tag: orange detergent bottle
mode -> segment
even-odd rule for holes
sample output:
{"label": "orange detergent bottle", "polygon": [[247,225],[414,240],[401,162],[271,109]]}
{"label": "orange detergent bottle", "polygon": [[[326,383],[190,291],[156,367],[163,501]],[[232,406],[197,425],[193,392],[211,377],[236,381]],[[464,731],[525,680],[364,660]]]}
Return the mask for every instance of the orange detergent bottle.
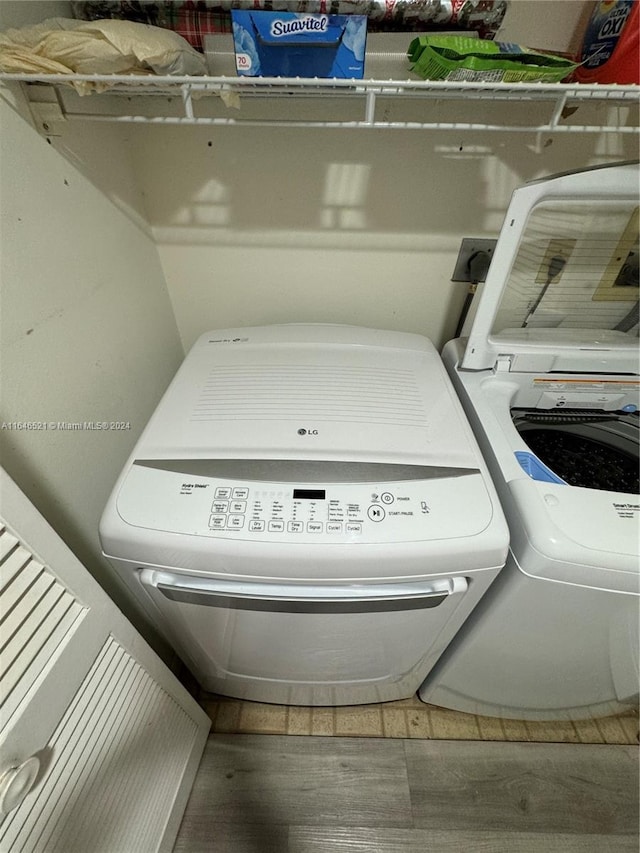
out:
{"label": "orange detergent bottle", "polygon": [[603,83],[636,84],[640,83],[640,34],[639,0],[608,0],[596,4],[584,36],[580,60],[581,64],[574,74],[576,81],[583,83]]}

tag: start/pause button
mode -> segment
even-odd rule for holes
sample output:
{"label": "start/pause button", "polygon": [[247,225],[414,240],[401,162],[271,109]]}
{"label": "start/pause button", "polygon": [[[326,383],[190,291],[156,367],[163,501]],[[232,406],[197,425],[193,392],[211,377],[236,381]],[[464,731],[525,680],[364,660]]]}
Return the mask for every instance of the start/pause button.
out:
{"label": "start/pause button", "polygon": [[386,515],[385,509],[381,506],[377,505],[371,505],[367,511],[368,516],[371,521],[378,522],[382,521]]}

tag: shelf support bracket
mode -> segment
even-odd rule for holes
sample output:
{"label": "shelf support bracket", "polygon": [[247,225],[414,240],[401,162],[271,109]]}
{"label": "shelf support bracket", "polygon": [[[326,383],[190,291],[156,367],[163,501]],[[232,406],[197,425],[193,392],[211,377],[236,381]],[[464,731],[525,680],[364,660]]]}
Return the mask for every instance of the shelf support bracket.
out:
{"label": "shelf support bracket", "polygon": [[194,119],[193,104],[192,99],[191,88],[188,84],[181,86],[181,91],[184,111],[185,117],[190,120]]}
{"label": "shelf support bracket", "polygon": [[373,126],[375,120],[376,98],[375,92],[371,90],[366,93],[365,118],[365,123],[369,126]]}
{"label": "shelf support bracket", "polygon": [[552,131],[557,128],[559,121],[562,117],[567,103],[567,93],[565,92],[557,99],[555,107],[549,123],[549,130]]}
{"label": "shelf support bracket", "polygon": [[58,137],[62,135],[62,128],[61,123],[67,121],[67,117],[64,104],[57,85],[37,84],[28,84],[18,81],[17,88],[24,100],[25,104],[28,108],[37,131],[45,137]]}
{"label": "shelf support bracket", "polygon": [[36,126],[40,134],[46,137],[60,137],[62,134],[62,122],[66,122],[66,117],[60,104],[56,102],[29,102],[30,110]]}

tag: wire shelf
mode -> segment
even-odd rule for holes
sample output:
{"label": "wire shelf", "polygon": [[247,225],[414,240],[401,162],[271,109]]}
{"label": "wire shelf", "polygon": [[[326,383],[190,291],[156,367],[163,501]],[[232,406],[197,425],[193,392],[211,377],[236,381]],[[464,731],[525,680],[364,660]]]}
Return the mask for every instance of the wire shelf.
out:
{"label": "wire shelf", "polygon": [[[639,133],[640,85],[455,82],[450,81],[294,78],[210,77],[168,77],[133,75],[46,75],[0,74],[0,83],[21,84],[44,133],[53,121],[92,121],[185,125],[256,125],[300,127],[373,128],[479,131],[571,133]],[[541,108],[545,114],[520,122],[502,116],[499,121],[469,118],[474,105],[482,110],[506,102]],[[300,102],[323,105],[326,115],[297,117],[291,105]],[[267,115],[254,116],[246,106],[269,99],[272,107]],[[398,105],[412,103],[412,117],[395,117]],[[578,121],[575,113],[586,104],[592,108],[586,122]],[[444,104],[444,116],[435,114]],[[345,103],[352,112],[344,116]]]}

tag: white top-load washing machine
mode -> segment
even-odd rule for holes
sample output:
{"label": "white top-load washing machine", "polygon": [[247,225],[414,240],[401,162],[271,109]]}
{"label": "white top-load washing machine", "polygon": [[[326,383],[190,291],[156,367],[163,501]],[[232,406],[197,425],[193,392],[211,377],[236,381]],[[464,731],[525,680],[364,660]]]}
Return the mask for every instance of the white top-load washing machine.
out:
{"label": "white top-load washing machine", "polygon": [[638,700],[639,546],[638,446],[639,368],[638,335],[638,235],[639,165],[624,164],[546,179],[518,189],[513,195],[469,336],[446,344],[443,356],[493,475],[511,531],[510,553],[505,570],[425,682],[420,694],[425,701],[468,712],[524,719],[581,718],[621,711]]}
{"label": "white top-load washing machine", "polygon": [[100,530],[103,552],[207,691],[267,702],[318,705],[356,704],[410,697],[505,563],[509,532],[483,459],[440,358],[430,342],[421,336],[344,326],[292,325],[214,331],[201,337],[189,353],[126,464],[103,515]]}

